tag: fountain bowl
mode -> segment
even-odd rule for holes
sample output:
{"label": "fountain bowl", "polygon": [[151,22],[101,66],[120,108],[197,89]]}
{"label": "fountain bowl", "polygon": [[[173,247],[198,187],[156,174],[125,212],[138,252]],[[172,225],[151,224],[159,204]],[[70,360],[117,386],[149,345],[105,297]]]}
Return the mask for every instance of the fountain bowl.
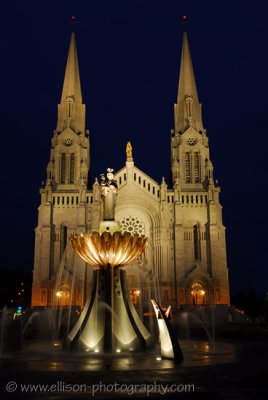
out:
{"label": "fountain bowl", "polygon": [[85,262],[94,267],[105,268],[109,265],[112,267],[126,266],[132,263],[141,255],[145,248],[147,243],[147,239],[145,236],[141,236],[137,234],[132,234],[128,232],[122,233],[118,231],[113,233],[108,232],[104,232],[101,234],[97,232],[76,234],[71,237],[71,243],[74,250]]}

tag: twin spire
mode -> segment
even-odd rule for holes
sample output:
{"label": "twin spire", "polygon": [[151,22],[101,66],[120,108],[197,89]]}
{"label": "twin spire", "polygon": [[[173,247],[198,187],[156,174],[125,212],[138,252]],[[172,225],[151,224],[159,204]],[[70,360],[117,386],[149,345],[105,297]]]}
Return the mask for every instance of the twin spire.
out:
{"label": "twin spire", "polygon": [[66,67],[63,87],[61,99],[61,103],[65,101],[69,97],[74,97],[75,102],[82,103],[82,96],[79,71],[77,51],[76,44],[75,33],[73,32],[71,36]]}
{"label": "twin spire", "polygon": [[71,129],[78,134],[85,133],[85,106],[82,102],[82,96],[78,61],[77,50],[76,46],[75,33],[72,33],[69,48],[67,61],[64,80],[61,101],[58,107],[58,121],[56,130],[59,134],[67,128]]}
{"label": "twin spire", "polygon": [[[202,119],[201,105],[199,102],[193,68],[190,51],[187,33],[184,31],[181,57],[180,72],[177,103],[175,106],[175,129],[177,133],[182,133],[190,127],[192,127],[199,132],[203,132],[204,130]],[[57,131],[61,132],[68,127],[72,129],[77,133],[85,131],[85,105],[82,104],[82,96],[76,44],[75,35],[76,34],[72,33],[70,42],[63,86],[61,101],[58,107],[58,118]]]}
{"label": "twin spire", "polygon": [[177,133],[182,133],[191,126],[199,132],[203,132],[204,130],[202,119],[201,105],[199,102],[195,79],[191,56],[187,33],[185,31],[183,35],[183,40],[181,56],[180,72],[178,92],[177,103],[175,106],[175,128]]}
{"label": "twin spire", "polygon": [[188,36],[186,32],[184,32],[183,37],[182,51],[181,55],[180,74],[178,92],[178,103],[180,99],[188,95],[193,97],[198,102],[198,97],[193,68],[190,50],[189,45]]}

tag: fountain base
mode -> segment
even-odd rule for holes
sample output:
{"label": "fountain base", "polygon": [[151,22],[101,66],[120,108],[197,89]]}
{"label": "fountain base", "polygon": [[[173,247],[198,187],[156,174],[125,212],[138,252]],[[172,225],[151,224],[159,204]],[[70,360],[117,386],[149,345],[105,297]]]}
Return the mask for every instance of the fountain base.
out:
{"label": "fountain base", "polygon": [[125,271],[118,268],[114,268],[110,269],[106,268],[93,271],[93,286],[91,296],[88,300],[76,324],[68,335],[65,343],[65,347],[72,350],[92,352],[106,352],[106,353],[126,351],[144,351],[150,346],[151,340],[150,334],[142,322],[135,308],[130,299],[127,287]]}

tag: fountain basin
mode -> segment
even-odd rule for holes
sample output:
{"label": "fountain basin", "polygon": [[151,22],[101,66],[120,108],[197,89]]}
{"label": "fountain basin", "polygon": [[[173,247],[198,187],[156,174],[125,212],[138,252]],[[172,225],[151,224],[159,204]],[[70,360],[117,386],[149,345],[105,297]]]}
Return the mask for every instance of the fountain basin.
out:
{"label": "fountain basin", "polygon": [[90,233],[83,233],[72,236],[71,243],[74,250],[84,261],[93,266],[105,268],[109,266],[113,267],[118,266],[126,266],[132,263],[141,255],[145,248],[147,241],[146,237],[135,234],[116,232],[112,234],[109,232],[104,232],[101,234],[98,232],[94,232]]}

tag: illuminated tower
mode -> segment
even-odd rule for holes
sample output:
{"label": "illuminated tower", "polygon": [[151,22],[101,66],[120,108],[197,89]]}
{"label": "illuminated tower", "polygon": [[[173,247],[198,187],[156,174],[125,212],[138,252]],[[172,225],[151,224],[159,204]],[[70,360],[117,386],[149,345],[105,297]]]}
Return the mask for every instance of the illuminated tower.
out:
{"label": "illuminated tower", "polygon": [[174,193],[174,233],[175,257],[174,262],[177,298],[180,304],[201,304],[206,303],[229,304],[229,285],[226,255],[225,228],[222,223],[222,207],[219,200],[220,189],[213,179],[213,167],[210,157],[208,139],[202,120],[202,110],[199,102],[193,69],[188,40],[187,33],[184,33],[182,49],[178,95],[174,110],[175,128],[172,132],[171,143],[172,176]]}
{"label": "illuminated tower", "polygon": [[[87,202],[86,191],[89,167],[89,132],[85,127],[86,110],[82,98],[75,36],[72,32],[70,43],[62,93],[61,100],[58,109],[57,127],[51,140],[51,147],[50,158],[47,168],[47,177],[46,182],[40,190],[41,200],[38,217],[38,225],[35,231],[35,254],[32,299],[32,305],[46,306],[51,304],[57,270],[68,239],[71,233],[87,230]],[[82,304],[83,293],[81,289],[73,303]],[[81,274],[81,288],[83,284],[82,272]],[[68,296],[68,289],[64,295]]]}

